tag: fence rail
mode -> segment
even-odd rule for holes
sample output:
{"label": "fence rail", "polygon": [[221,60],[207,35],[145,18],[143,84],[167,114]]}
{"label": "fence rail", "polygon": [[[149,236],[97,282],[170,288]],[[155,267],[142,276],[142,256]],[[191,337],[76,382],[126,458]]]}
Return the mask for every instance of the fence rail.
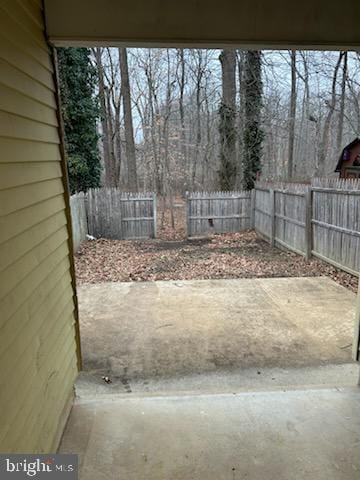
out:
{"label": "fence rail", "polygon": [[255,188],[255,219],[254,224],[255,230],[268,240],[272,245],[284,247],[308,258],[313,255],[350,273],[359,275],[360,265],[360,183],[352,180],[325,180],[315,179],[312,185],[296,184],[283,184],[279,185],[257,184]]}
{"label": "fence rail", "polygon": [[187,194],[187,231],[189,237],[216,233],[233,232],[241,231],[250,228],[251,220],[251,196],[250,192],[240,191],[224,192],[221,191],[217,192],[195,192]]}

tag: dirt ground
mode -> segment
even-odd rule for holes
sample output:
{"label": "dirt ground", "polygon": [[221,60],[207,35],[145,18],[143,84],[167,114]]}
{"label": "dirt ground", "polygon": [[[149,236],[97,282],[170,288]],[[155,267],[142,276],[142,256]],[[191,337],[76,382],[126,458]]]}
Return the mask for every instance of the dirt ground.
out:
{"label": "dirt ground", "polygon": [[100,378],[105,375],[124,380],[197,374],[215,371],[250,368],[277,367],[287,368],[351,363],[351,349],[355,295],[327,278],[274,279],[249,279],[231,280],[111,283],[84,286],[79,288],[79,298],[84,369]]}
{"label": "dirt ground", "polygon": [[232,234],[216,235],[205,239],[164,241],[160,240],[134,241],[99,240],[86,242],[75,256],[76,272],[78,284],[90,283],[168,280],[216,279],[288,277],[327,276],[356,293],[358,280],[357,278],[314,258],[309,261],[294,253],[273,248],[251,231]]}
{"label": "dirt ground", "polygon": [[180,196],[174,200],[174,228],[172,228],[170,210],[159,201],[157,233],[157,240],[129,241],[99,239],[94,241],[85,242],[75,256],[75,265],[78,284],[106,282],[153,281],[164,280],[221,279],[283,277],[326,276],[355,292],[357,291],[358,279],[332,266],[314,258],[309,261],[294,253],[273,248],[251,231],[216,235],[206,238],[186,239],[185,202]]}

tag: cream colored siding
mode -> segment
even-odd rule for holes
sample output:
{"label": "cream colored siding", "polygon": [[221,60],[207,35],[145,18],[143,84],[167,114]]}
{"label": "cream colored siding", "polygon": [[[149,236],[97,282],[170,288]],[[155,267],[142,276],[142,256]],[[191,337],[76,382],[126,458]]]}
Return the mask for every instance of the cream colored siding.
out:
{"label": "cream colored siding", "polygon": [[65,196],[57,118],[55,89],[51,53],[45,41],[41,3],[33,0],[10,0],[0,2],[0,363],[0,452],[46,452],[54,450],[65,409],[72,397],[73,385],[77,372],[77,354],[74,304]]}

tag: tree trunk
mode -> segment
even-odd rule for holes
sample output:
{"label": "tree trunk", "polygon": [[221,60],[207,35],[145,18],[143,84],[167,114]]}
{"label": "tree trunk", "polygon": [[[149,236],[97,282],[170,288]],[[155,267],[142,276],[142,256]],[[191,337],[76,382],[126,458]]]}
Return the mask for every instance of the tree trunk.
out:
{"label": "tree trunk", "polygon": [[185,68],[184,49],[178,49],[178,54],[180,69],[180,75],[178,76],[179,90],[179,108],[181,131],[180,139],[181,143],[181,149],[183,157],[183,161],[185,166],[187,165],[187,159],[186,136],[185,124],[184,103],[185,81]]}
{"label": "tree trunk", "polygon": [[242,163],[240,159],[242,159],[244,153],[243,142],[244,136],[243,132],[244,126],[245,101],[244,94],[244,74],[245,52],[239,49],[237,57],[238,74],[239,96],[239,104],[237,122],[237,156],[238,160],[237,171],[237,185],[242,185]]}
{"label": "tree trunk", "polygon": [[318,163],[316,173],[318,175],[325,175],[325,167],[327,154],[329,145],[329,141],[331,122],[333,114],[335,109],[336,103],[336,86],[338,73],[344,52],[340,52],[338,60],[335,67],[332,82],[332,89],[330,102],[328,102],[329,109],[324,122],[323,133],[320,145]]}
{"label": "tree trunk", "polygon": [[121,99],[120,97],[115,106],[115,119],[114,123],[115,137],[115,155],[116,161],[115,170],[117,182],[117,186],[120,186],[121,174],[121,141],[120,118],[120,109]]}
{"label": "tree trunk", "polygon": [[253,189],[257,177],[261,170],[261,156],[262,150],[263,132],[261,128],[262,87],[262,68],[261,51],[249,51],[246,53],[244,79],[245,111],[244,140],[244,155],[243,178],[243,189],[248,190]]}
{"label": "tree trunk", "polygon": [[157,123],[157,115],[155,110],[156,106],[154,105],[155,101],[156,95],[152,70],[151,63],[151,59],[149,54],[148,64],[145,68],[145,74],[146,76],[148,89],[149,107],[150,132],[151,144],[153,156],[153,175],[156,193],[162,196],[162,190],[160,158],[158,146],[160,139],[156,139]]}
{"label": "tree trunk", "polygon": [[289,130],[288,153],[288,163],[287,176],[289,180],[293,177],[294,169],[294,154],[295,132],[296,110],[297,95],[296,88],[296,51],[292,49],[291,54],[291,94],[290,101],[289,124]]}
{"label": "tree trunk", "polygon": [[121,88],[123,99],[124,120],[125,138],[125,147],[128,175],[128,187],[130,191],[137,191],[138,186],[137,183],[137,175],[136,158],[134,137],[131,102],[131,95],[129,78],[127,54],[126,48],[119,48],[119,57],[121,77]]}
{"label": "tree trunk", "polygon": [[236,131],[235,127],[236,111],[236,54],[234,50],[223,50],[219,57],[221,63],[222,73],[222,102],[219,110],[220,118],[219,126],[220,140],[220,168],[219,172],[220,188],[223,190],[231,190],[235,187],[237,170],[236,159]]}
{"label": "tree trunk", "polygon": [[100,110],[101,116],[102,136],[103,152],[103,156],[105,175],[105,185],[110,187],[111,183],[112,173],[111,169],[110,148],[110,140],[108,128],[107,114],[108,116],[105,88],[104,79],[104,75],[102,61],[102,52],[101,48],[96,48],[94,53],[96,62],[98,77],[99,92]]}
{"label": "tree trunk", "polygon": [[314,166],[314,155],[309,154],[309,142],[311,142],[310,136],[311,132],[311,122],[317,123],[317,120],[310,114],[310,83],[307,52],[299,51],[302,61],[304,75],[301,77],[304,83],[304,89],[302,111],[302,128],[304,129],[299,150],[299,157],[301,164],[301,171],[302,177],[309,178],[312,174]]}
{"label": "tree trunk", "polygon": [[340,106],[338,126],[337,136],[336,149],[340,154],[342,144],[343,134],[344,122],[345,104],[346,92],[347,72],[347,68],[348,52],[344,52],[343,61],[343,70],[341,87]]}
{"label": "tree trunk", "polygon": [[110,92],[105,88],[106,101],[107,111],[107,121],[109,141],[109,169],[110,173],[109,178],[109,182],[108,186],[117,187],[119,178],[118,178],[116,170],[116,156],[115,158],[116,153],[114,147],[114,142],[115,134],[113,122],[113,116],[110,101]]}
{"label": "tree trunk", "polygon": [[198,164],[200,156],[200,148],[202,139],[201,124],[201,92],[204,72],[203,65],[203,54],[201,50],[197,50],[198,61],[196,75],[196,127],[195,148],[193,161],[192,172],[192,176],[191,187],[194,191],[195,186]]}
{"label": "tree trunk", "polygon": [[166,173],[164,176],[165,185],[164,190],[169,200],[170,209],[171,223],[172,228],[175,228],[175,224],[173,204],[172,177],[170,168],[169,155],[169,121],[171,114],[171,93],[172,89],[171,85],[170,68],[170,60],[169,49],[167,49],[167,74],[166,95],[165,112],[163,120],[163,128],[164,150],[163,154],[164,164],[164,169]]}

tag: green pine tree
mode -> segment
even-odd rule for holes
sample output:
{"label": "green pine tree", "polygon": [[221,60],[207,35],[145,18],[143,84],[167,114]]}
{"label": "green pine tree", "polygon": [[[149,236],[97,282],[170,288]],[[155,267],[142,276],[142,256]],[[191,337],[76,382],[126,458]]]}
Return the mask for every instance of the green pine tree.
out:
{"label": "green pine tree", "polygon": [[82,191],[99,186],[101,169],[98,145],[97,120],[99,116],[99,108],[95,91],[97,80],[96,70],[90,60],[90,50],[86,48],[60,48],[57,50],[58,56],[60,89],[65,135],[65,144],[68,160],[68,168],[71,193]]}

